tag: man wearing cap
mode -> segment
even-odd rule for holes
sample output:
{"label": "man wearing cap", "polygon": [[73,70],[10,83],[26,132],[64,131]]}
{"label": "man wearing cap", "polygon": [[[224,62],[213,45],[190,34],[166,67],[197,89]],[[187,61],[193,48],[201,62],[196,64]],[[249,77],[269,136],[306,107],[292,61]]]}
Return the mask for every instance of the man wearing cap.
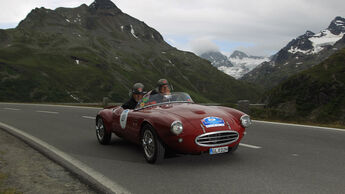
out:
{"label": "man wearing cap", "polygon": [[125,109],[134,109],[139,101],[143,98],[144,93],[143,88],[144,90],[144,85],[141,83],[135,83],[132,88],[131,92],[131,96],[130,100],[122,105],[122,108]]}
{"label": "man wearing cap", "polygon": [[165,79],[159,79],[157,83],[157,88],[151,91],[150,94],[150,100],[153,102],[159,103],[168,101],[173,100],[172,97],[170,89],[170,86],[167,80]]}
{"label": "man wearing cap", "polygon": [[157,83],[157,88],[151,92],[151,95],[159,93],[163,95],[169,95],[171,94],[169,84],[167,80],[165,79],[159,79]]}

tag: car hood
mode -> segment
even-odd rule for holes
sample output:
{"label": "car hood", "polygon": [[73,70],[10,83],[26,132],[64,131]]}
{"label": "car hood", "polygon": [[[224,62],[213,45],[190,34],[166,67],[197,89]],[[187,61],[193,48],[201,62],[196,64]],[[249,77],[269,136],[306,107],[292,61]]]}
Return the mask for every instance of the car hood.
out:
{"label": "car hood", "polygon": [[[234,116],[233,116],[229,113],[223,110],[213,106],[207,106],[189,103],[177,103],[175,104],[171,104],[160,106],[160,111],[165,112],[176,115],[183,118],[186,121],[193,125],[194,128],[201,128],[202,124],[205,131],[205,132],[209,132],[216,131],[224,129],[229,129],[228,123],[229,124],[231,129],[236,124]],[[207,128],[202,122],[203,118],[204,119],[208,117],[216,117],[220,118],[224,120],[224,126],[215,127],[211,127]]]}

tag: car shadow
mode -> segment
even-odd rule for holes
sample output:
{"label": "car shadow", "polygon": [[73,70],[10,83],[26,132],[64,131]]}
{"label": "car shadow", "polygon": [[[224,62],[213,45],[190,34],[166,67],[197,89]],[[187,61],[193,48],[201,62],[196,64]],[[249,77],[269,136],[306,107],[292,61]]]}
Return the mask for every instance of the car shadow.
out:
{"label": "car shadow", "polygon": [[[238,163],[243,162],[244,158],[241,154],[242,149],[240,149],[232,154],[228,153],[212,155],[206,153],[198,155],[181,154],[177,154],[172,152],[167,152],[164,160],[160,163],[154,165],[161,166],[180,166],[195,167],[209,165],[217,165],[233,163]],[[140,145],[131,142],[116,136],[113,136],[111,141],[109,145],[101,145],[97,142],[95,142],[99,145],[95,147],[98,151],[99,149],[101,153],[88,153],[90,154],[103,159],[115,160],[135,163],[139,163],[143,164],[147,163],[144,157],[142,149]]]}
{"label": "car shadow", "polygon": [[[242,162],[243,157],[241,157],[241,154],[236,152],[234,153],[226,153],[222,154],[212,155],[205,153],[199,155],[179,154],[169,151],[165,155],[165,159],[157,165],[162,166],[172,166],[170,165],[177,166],[175,165],[182,166],[200,166],[209,165],[210,163],[219,165],[223,163],[223,164],[236,163]],[[121,153],[126,153],[130,152],[132,154],[127,154],[121,155],[128,158],[122,158],[122,160],[140,163],[146,163],[146,160],[144,158],[141,146],[130,142],[123,139],[117,138],[119,139],[112,139],[111,146],[121,148]]]}
{"label": "car shadow", "polygon": [[228,165],[230,163],[239,163],[241,162],[243,158],[239,153],[235,153],[231,154],[227,153],[214,155],[211,155],[204,153],[205,154],[195,155],[179,154],[175,157],[170,157],[165,159],[160,165],[167,166],[179,166],[196,167],[208,165],[212,164],[213,165],[219,165],[224,164]]}

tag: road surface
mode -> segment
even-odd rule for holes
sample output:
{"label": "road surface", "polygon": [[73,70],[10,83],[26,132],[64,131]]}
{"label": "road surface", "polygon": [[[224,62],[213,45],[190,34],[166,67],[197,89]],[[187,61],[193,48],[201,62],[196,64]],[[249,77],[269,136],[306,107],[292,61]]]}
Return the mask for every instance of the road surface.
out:
{"label": "road surface", "polygon": [[204,155],[195,156],[185,155],[168,158],[158,165],[147,164],[140,147],[113,136],[111,144],[107,146],[100,145],[96,138],[94,117],[100,109],[94,108],[43,105],[0,103],[0,122],[12,126],[33,136],[53,146],[62,152],[84,164],[132,193],[345,193],[345,130],[335,130],[324,128],[308,127],[260,122],[256,121],[247,131],[240,147],[234,155],[216,155],[212,156]]}

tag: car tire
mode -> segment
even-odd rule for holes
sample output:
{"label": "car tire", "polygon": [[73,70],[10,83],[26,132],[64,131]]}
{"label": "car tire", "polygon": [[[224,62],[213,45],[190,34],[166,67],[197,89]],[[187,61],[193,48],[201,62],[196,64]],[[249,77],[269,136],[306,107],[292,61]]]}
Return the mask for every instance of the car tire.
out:
{"label": "car tire", "polygon": [[96,123],[96,136],[100,144],[105,145],[106,145],[110,144],[111,138],[111,134],[112,136],[111,132],[107,131],[105,126],[104,123],[103,119],[100,117],[98,117]]}
{"label": "car tire", "polygon": [[143,128],[141,138],[141,142],[143,150],[144,156],[147,162],[152,164],[155,163],[159,163],[163,161],[165,154],[165,148],[162,143],[157,134],[151,125],[145,125]]}
{"label": "car tire", "polygon": [[229,154],[231,154],[235,152],[238,148],[239,144],[234,145],[236,146],[230,147],[229,146],[230,151],[229,149]]}

